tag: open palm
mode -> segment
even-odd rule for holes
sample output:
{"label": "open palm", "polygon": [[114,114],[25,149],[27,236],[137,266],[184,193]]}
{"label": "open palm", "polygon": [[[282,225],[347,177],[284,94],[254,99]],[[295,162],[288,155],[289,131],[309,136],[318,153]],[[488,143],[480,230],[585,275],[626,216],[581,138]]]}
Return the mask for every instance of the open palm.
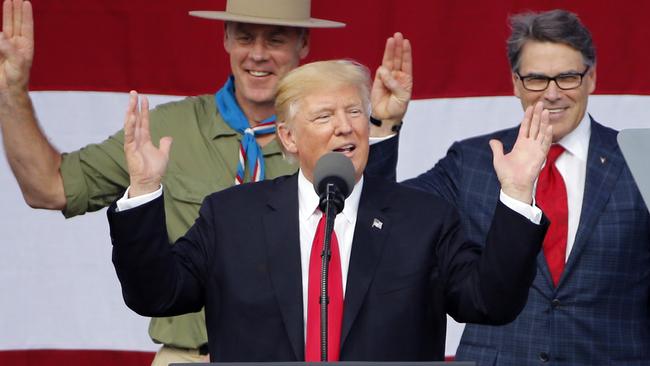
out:
{"label": "open palm", "polygon": [[143,97],[138,109],[138,95],[134,90],[131,93],[124,126],[124,148],[130,180],[129,196],[132,197],[152,192],[158,189],[166,170],[172,141],[171,137],[164,137],[160,140],[159,147],[154,146],[151,140],[149,128],[148,98]]}
{"label": "open palm", "polygon": [[508,154],[504,154],[501,142],[492,139],[490,143],[493,153],[493,164],[503,191],[508,195],[523,202],[530,203],[532,199],[535,182],[540,172],[552,142],[552,128],[549,122],[549,111],[544,109],[541,101],[533,107],[531,106],[526,109],[525,115],[520,127],[518,136],[513,148]]}
{"label": "open palm", "polygon": [[29,71],[33,60],[34,48],[33,17],[31,4],[29,1],[17,0],[5,0],[3,3],[3,16],[2,33],[0,36],[0,90],[6,90],[13,87],[26,89],[28,84],[29,76]]}

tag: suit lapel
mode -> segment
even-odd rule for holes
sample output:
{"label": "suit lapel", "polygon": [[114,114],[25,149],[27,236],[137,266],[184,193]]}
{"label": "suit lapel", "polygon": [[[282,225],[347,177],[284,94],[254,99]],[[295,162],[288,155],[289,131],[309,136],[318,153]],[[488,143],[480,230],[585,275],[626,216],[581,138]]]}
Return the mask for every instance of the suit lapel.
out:
{"label": "suit lapel", "polygon": [[388,236],[391,226],[390,220],[383,211],[387,207],[385,203],[390,192],[380,193],[378,189],[382,186],[380,182],[374,181],[366,177],[359,205],[351,253],[344,302],[344,308],[341,341],[342,348],[362,305],[369,287],[375,274],[375,270],[381,257],[382,250]]}
{"label": "suit lapel", "polygon": [[297,360],[304,360],[304,329],[300,245],[298,215],[298,199],[297,174],[277,184],[271,191],[271,196],[268,202],[268,210],[265,214],[263,219],[267,248],[267,257],[269,272],[285,326]]}
{"label": "suit lapel", "polygon": [[563,279],[569,275],[586,245],[594,227],[610,196],[624,165],[624,161],[616,142],[616,135],[607,133],[606,128],[592,120],[591,133],[587,163],[583,201],[580,221],[573,247],[558,286],[562,285]]}

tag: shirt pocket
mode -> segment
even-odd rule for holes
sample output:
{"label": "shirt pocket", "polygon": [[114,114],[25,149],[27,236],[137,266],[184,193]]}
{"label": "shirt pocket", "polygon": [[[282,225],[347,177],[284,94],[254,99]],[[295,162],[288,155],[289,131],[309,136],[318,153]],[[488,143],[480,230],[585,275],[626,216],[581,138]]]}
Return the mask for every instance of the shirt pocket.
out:
{"label": "shirt pocket", "polygon": [[173,174],[167,174],[163,180],[164,189],[166,193],[170,195],[174,200],[182,202],[201,205],[206,196],[218,190],[209,184],[200,180],[195,179],[182,174]]}

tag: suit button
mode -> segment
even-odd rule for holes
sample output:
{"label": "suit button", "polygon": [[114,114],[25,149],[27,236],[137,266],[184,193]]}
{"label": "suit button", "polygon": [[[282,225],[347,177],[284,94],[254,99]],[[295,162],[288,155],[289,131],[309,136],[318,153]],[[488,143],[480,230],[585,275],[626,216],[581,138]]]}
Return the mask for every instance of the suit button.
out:
{"label": "suit button", "polygon": [[541,352],[539,355],[539,360],[544,363],[548,362],[549,360],[549,355],[545,352]]}
{"label": "suit button", "polygon": [[552,307],[555,308],[559,307],[561,303],[559,299],[553,299],[552,302]]}

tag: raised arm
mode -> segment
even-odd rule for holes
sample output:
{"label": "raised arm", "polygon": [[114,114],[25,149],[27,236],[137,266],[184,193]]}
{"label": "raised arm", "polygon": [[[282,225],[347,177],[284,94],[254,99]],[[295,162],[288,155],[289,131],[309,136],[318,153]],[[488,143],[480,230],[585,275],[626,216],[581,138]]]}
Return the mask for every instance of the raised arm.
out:
{"label": "raised arm", "polygon": [[31,2],[21,0],[4,0],[2,31],[0,35],[0,124],[6,156],[23,194],[26,203],[32,207],[61,210],[66,204],[63,182],[59,169],[61,164],[61,155],[48,141],[38,124],[28,91],[29,75],[34,53],[33,20]]}
{"label": "raised arm", "polygon": [[404,38],[402,34],[398,32],[387,39],[381,66],[377,69],[371,91],[372,117],[381,121],[381,126],[371,125],[371,136],[376,137],[387,136],[396,132],[400,125],[405,114],[411,97],[413,83],[411,46],[409,40]]}

